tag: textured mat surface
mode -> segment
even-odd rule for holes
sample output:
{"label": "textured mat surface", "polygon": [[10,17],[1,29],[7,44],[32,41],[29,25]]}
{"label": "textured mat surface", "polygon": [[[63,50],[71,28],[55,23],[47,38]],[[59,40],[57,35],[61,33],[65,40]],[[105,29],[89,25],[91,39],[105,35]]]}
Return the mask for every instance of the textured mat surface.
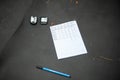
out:
{"label": "textured mat surface", "polygon": [[[68,78],[67,78],[43,71],[36,69],[36,65],[40,65],[71,74],[71,80],[120,80],[119,74],[120,74],[119,70],[120,68],[120,44],[119,25],[120,27],[119,18],[119,9],[118,2],[115,0],[81,0],[77,1],[73,0],[33,0],[32,5],[25,15],[24,18],[21,23],[20,27],[15,32],[3,50],[0,56],[0,80],[68,80]],[[49,26],[55,24],[57,24],[75,19],[78,22],[79,28],[88,51],[88,54],[65,59],[61,60],[58,60],[55,51],[50,31]],[[49,17],[49,21],[48,25],[40,25],[40,23],[34,26],[29,23],[29,19],[31,15],[42,16],[47,16]]]}
{"label": "textured mat surface", "polygon": [[25,14],[27,10],[30,6],[32,2],[32,0],[0,0],[0,53],[8,41],[17,29],[21,23],[24,17],[24,13]]}

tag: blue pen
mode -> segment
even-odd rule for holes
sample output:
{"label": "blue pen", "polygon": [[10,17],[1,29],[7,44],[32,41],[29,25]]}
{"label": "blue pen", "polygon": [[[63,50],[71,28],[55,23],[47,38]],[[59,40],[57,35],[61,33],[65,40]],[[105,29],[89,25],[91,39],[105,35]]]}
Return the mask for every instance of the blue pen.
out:
{"label": "blue pen", "polygon": [[36,68],[46,71],[56,74],[69,78],[70,78],[72,77],[68,74],[54,70],[50,69],[46,67],[37,66]]}

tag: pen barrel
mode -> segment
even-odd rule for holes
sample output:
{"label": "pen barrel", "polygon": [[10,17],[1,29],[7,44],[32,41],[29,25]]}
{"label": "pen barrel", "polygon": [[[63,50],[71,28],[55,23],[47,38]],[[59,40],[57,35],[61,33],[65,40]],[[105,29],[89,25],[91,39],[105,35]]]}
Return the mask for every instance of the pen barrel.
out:
{"label": "pen barrel", "polygon": [[51,72],[55,74],[56,74],[66,77],[70,78],[71,76],[68,74],[54,70],[44,67],[42,69],[46,71]]}

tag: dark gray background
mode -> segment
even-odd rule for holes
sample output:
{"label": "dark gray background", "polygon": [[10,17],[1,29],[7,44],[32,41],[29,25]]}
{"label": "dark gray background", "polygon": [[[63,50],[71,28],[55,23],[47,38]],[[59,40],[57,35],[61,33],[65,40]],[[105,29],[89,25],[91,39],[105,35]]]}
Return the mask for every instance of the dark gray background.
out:
{"label": "dark gray background", "polygon": [[[120,75],[120,37],[119,33],[120,22],[119,24],[120,19],[119,14],[120,14],[119,9],[119,4],[117,0],[78,0],[78,4],[75,3],[75,0],[0,0],[0,80],[69,80],[120,80],[119,73]],[[88,54],[60,60],[58,60],[56,54],[51,35],[50,30],[49,28],[52,23],[57,24],[69,21],[71,21],[72,20],[76,20],[79,26],[79,28],[88,51]],[[71,74],[72,78],[67,78],[57,75],[36,69],[36,65],[40,65]],[[45,16],[49,17],[49,21],[48,25],[40,25],[39,21],[37,25],[30,25],[29,20],[31,15],[41,17],[41,16]]]}

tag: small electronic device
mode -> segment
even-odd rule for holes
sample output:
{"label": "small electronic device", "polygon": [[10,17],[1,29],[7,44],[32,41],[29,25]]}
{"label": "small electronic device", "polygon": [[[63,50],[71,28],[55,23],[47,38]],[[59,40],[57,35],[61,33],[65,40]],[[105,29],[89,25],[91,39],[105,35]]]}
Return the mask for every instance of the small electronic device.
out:
{"label": "small electronic device", "polygon": [[37,24],[37,20],[38,21],[36,16],[31,16],[30,19],[30,23],[34,25]]}
{"label": "small electronic device", "polygon": [[48,17],[40,17],[40,24],[45,25],[48,23]]}

